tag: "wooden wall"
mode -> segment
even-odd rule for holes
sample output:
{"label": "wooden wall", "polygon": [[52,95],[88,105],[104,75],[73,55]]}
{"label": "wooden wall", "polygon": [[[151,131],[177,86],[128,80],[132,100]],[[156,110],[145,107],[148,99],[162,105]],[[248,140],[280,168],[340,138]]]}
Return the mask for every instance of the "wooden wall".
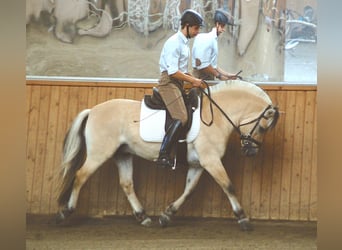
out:
{"label": "wooden wall", "polygon": [[[283,112],[275,129],[266,135],[262,149],[256,157],[246,158],[241,155],[237,136],[233,137],[223,160],[229,175],[236,189],[238,197],[248,215],[255,219],[288,220],[317,221],[317,127],[316,86],[279,86],[263,85],[262,87]],[[43,81],[27,80],[27,143],[26,194],[27,214],[53,214],[57,212],[56,196],[55,192],[64,136],[70,123],[77,113],[83,109],[112,98],[127,98],[141,100],[146,93],[151,93],[152,84],[81,82]],[[171,202],[182,193],[186,173],[185,169],[170,170],[158,169],[151,163],[137,158],[135,162],[135,188],[141,201],[149,215],[158,215]],[[115,215],[131,215],[131,209],[119,185],[117,169],[109,161],[93,175],[81,191],[77,213],[92,216]],[[177,216],[212,217],[233,217],[230,205],[222,191],[208,174],[204,173],[193,195],[178,212]]]}

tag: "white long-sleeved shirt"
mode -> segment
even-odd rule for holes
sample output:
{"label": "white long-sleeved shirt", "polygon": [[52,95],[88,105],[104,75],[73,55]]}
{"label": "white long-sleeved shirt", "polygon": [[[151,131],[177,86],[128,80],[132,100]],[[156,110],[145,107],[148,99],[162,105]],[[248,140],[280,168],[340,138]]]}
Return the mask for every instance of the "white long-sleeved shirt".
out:
{"label": "white long-sleeved shirt", "polygon": [[168,75],[175,74],[178,70],[184,73],[188,73],[188,63],[190,51],[189,45],[189,41],[184,35],[181,31],[179,31],[173,35],[166,41],[164,45],[161,53],[159,62],[160,72],[167,71]]}
{"label": "white long-sleeved shirt", "polygon": [[[192,67],[197,69],[199,70],[209,66],[210,64],[213,68],[217,68],[218,45],[217,44],[217,31],[215,27],[214,27],[211,32],[205,33],[201,33],[199,34],[195,37],[192,49]],[[198,63],[199,61],[201,65],[196,65],[196,58]]]}

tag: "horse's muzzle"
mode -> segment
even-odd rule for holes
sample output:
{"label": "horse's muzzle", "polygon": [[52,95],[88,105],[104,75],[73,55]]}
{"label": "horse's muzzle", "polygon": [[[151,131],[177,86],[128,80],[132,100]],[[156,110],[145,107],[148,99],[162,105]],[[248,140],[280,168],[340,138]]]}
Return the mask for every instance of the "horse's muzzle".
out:
{"label": "horse's muzzle", "polygon": [[244,156],[248,156],[249,157],[254,156],[258,153],[259,149],[259,147],[257,146],[255,146],[251,143],[246,143],[248,144],[243,144],[241,148],[242,152],[242,153]]}
{"label": "horse's muzzle", "polygon": [[257,154],[259,150],[259,146],[262,144],[260,142],[252,138],[250,135],[246,136],[242,135],[241,138],[241,146],[242,154],[245,156],[253,156]]}

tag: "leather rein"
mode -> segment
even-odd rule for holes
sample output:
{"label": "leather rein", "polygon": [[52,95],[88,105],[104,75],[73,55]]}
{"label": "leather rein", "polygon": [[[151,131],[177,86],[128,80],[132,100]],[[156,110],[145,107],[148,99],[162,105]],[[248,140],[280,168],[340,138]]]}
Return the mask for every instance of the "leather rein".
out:
{"label": "leather rein", "polygon": [[[204,89],[200,88],[199,88],[201,92],[201,102],[202,104],[203,94],[207,96],[210,102],[211,121],[209,122],[204,121],[202,115],[202,107],[203,105],[200,106],[200,117],[202,122],[207,126],[211,126],[213,123],[214,116],[213,112],[213,108],[212,105],[215,105],[222,114],[230,123],[233,127],[239,134],[241,140],[244,140],[248,142],[252,142],[260,147],[261,143],[253,138],[252,139],[252,134],[259,124],[262,118],[266,118],[265,115],[266,111],[273,107],[271,106],[273,105],[268,105],[264,110],[257,118],[253,119],[252,120],[245,123],[240,124],[237,126],[215,101],[212,99],[209,86],[207,82],[203,80],[203,81],[206,86],[208,93],[206,93]],[[240,127],[250,124],[254,123],[255,121],[255,124],[252,129],[248,134],[243,134],[240,129]]]}

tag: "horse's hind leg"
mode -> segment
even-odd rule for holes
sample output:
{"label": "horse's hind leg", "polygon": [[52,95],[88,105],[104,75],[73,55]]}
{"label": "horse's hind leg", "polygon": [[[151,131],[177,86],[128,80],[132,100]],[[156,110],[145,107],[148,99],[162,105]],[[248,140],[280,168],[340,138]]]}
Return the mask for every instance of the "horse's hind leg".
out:
{"label": "horse's hind leg", "polygon": [[132,155],[128,154],[122,154],[114,156],[115,161],[117,165],[118,169],[120,184],[133,210],[134,215],[140,224],[144,226],[148,226],[151,224],[151,220],[145,213],[145,211],[138,199],[134,190],[133,175],[133,159]]}
{"label": "horse's hind leg", "polygon": [[187,200],[197,184],[203,171],[203,167],[190,167],[187,173],[186,183],[184,191],[182,195],[175,201],[168,206],[165,211],[161,214],[159,218],[159,222],[162,227],[166,227],[170,221],[172,216],[177,212],[183,203]]}
{"label": "horse's hind leg", "polygon": [[77,170],[72,186],[72,190],[68,202],[65,207],[62,208],[57,215],[56,222],[59,223],[65,219],[73,213],[76,208],[77,203],[79,196],[80,191],[83,186],[89,178],[97,169],[97,168],[101,166],[102,162],[100,163],[89,158],[87,158],[85,162],[79,170]]}

